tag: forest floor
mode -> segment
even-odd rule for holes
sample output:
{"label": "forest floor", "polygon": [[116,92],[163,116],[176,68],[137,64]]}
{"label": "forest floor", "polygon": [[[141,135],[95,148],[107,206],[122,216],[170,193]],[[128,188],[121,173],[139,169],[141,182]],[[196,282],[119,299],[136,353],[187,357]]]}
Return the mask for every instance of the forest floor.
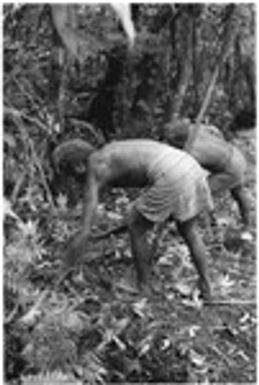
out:
{"label": "forest floor", "polygon": [[[252,222],[250,231],[253,237],[253,241],[242,241],[230,239],[240,220],[236,205],[227,193],[215,200],[218,225],[216,237],[205,225],[206,221],[201,219],[201,233],[208,249],[208,260],[213,296],[213,304],[209,306],[202,304],[195,289],[197,275],[189,257],[189,251],[172,223],[166,225],[156,240],[157,256],[152,278],[152,295],[142,296],[133,290],[134,272],[127,233],[112,237],[89,246],[83,268],[72,282],[68,282],[46,300],[39,323],[31,329],[21,330],[23,347],[22,356],[25,361],[22,371],[23,375],[40,372],[45,368],[50,372],[56,370],[73,372],[75,376],[93,384],[99,381],[112,382],[153,382],[256,383],[256,191],[255,169],[256,163],[255,131],[246,131],[238,134],[235,142],[245,155],[249,163],[246,187],[252,207]],[[100,205],[97,228],[113,225],[122,218],[133,195],[120,190],[114,193],[113,199]],[[44,270],[41,265],[40,278],[31,281],[40,294],[49,282],[49,269]],[[53,272],[54,263],[50,258],[51,278],[58,279]],[[9,360],[15,359],[9,353]],[[52,336],[56,342],[51,344]]]}

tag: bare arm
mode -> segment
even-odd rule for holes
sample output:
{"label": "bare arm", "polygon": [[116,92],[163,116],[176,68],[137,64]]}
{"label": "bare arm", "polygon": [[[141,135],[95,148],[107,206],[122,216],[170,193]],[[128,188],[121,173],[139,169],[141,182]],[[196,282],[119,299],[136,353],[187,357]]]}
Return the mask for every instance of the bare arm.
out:
{"label": "bare arm", "polygon": [[77,263],[81,258],[84,252],[84,250],[91,228],[92,223],[96,210],[98,202],[98,193],[99,187],[98,182],[93,172],[89,171],[89,175],[87,177],[84,194],[84,208],[81,225],[81,229],[69,240],[68,247],[65,257],[65,261],[66,265],[70,267]]}

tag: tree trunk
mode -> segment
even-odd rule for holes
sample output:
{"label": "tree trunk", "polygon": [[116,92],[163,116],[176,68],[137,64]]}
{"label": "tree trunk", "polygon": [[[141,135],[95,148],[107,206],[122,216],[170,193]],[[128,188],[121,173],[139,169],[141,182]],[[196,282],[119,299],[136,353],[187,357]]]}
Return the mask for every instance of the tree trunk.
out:
{"label": "tree trunk", "polygon": [[247,84],[250,97],[250,101],[251,109],[256,109],[256,101],[255,88],[256,80],[255,80],[254,61],[249,57],[247,57],[243,62],[243,66],[242,64],[244,74],[246,79]]}
{"label": "tree trunk", "polygon": [[198,43],[200,39],[200,28],[199,23],[196,22],[197,19],[194,16],[192,26],[192,70],[193,82],[192,80],[193,88],[193,103],[194,107],[192,112],[195,113],[195,111],[197,111],[199,100],[199,94],[198,89],[199,81],[198,60],[197,61],[198,57],[197,51],[198,47]]}
{"label": "tree trunk", "polygon": [[192,68],[192,45],[193,39],[192,35],[193,27],[192,29],[193,18],[191,14],[188,14],[187,23],[187,35],[185,44],[185,48],[182,54],[180,70],[180,74],[177,87],[174,93],[175,96],[173,97],[171,111],[171,120],[176,120],[180,113],[189,83],[191,78]]}
{"label": "tree trunk", "polygon": [[228,14],[225,20],[225,23],[222,35],[223,39],[221,50],[215,67],[208,85],[204,100],[199,113],[196,119],[195,126],[190,135],[184,148],[188,151],[191,149],[196,137],[198,134],[200,128],[200,124],[207,109],[212,98],[213,93],[218,76],[222,65],[225,61],[229,53],[229,50],[235,38],[237,31],[237,24],[235,21],[231,22],[231,18],[234,12],[235,8],[235,4],[229,4]]}

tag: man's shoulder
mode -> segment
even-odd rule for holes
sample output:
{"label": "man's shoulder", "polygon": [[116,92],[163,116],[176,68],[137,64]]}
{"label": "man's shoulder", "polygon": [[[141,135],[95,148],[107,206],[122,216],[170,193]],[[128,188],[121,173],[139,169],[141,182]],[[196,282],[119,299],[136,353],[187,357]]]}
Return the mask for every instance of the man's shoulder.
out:
{"label": "man's shoulder", "polygon": [[105,145],[102,150],[106,152],[113,151],[127,151],[127,149],[132,151],[136,150],[137,152],[141,152],[141,150],[148,149],[148,148],[153,149],[159,150],[159,149],[163,150],[165,148],[173,148],[171,149],[175,148],[166,143],[151,139],[147,138],[137,138],[135,139],[115,140]]}

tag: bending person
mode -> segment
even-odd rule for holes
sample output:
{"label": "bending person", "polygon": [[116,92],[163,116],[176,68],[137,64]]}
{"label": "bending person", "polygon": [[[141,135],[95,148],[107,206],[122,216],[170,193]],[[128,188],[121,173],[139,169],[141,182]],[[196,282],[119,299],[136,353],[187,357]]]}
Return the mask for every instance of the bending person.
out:
{"label": "bending person", "polygon": [[185,152],[167,145],[155,141],[141,139],[116,141],[106,145],[100,149],[95,150],[86,142],[79,139],[74,139],[66,142],[57,147],[54,153],[54,160],[57,168],[67,175],[71,175],[84,185],[84,208],[81,229],[69,242],[65,258],[66,266],[73,266],[82,255],[91,227],[96,210],[100,190],[106,186],[121,187],[138,187],[145,188],[130,210],[128,221],[132,253],[137,275],[137,281],[140,289],[145,288],[148,284],[151,267],[151,251],[148,246],[146,235],[155,223],[165,221],[170,215],[177,223],[179,231],[189,248],[192,259],[199,276],[198,284],[204,299],[209,300],[211,295],[207,268],[205,248],[198,230],[197,217],[202,210],[211,210],[213,206],[209,188],[206,178],[207,175],[194,158]]}
{"label": "bending person", "polygon": [[[243,230],[247,232],[250,222],[250,217],[249,213],[250,209],[249,202],[244,188],[246,168],[246,161],[240,150],[225,140],[223,134],[214,126],[202,124],[196,137],[192,147],[189,152],[199,163],[199,164],[210,172],[208,180],[212,193],[216,194],[225,190],[229,190],[233,198],[238,205],[243,224]],[[168,143],[179,148],[184,148],[187,139],[194,126],[188,119],[184,119],[175,125],[166,125],[166,136]]]}

